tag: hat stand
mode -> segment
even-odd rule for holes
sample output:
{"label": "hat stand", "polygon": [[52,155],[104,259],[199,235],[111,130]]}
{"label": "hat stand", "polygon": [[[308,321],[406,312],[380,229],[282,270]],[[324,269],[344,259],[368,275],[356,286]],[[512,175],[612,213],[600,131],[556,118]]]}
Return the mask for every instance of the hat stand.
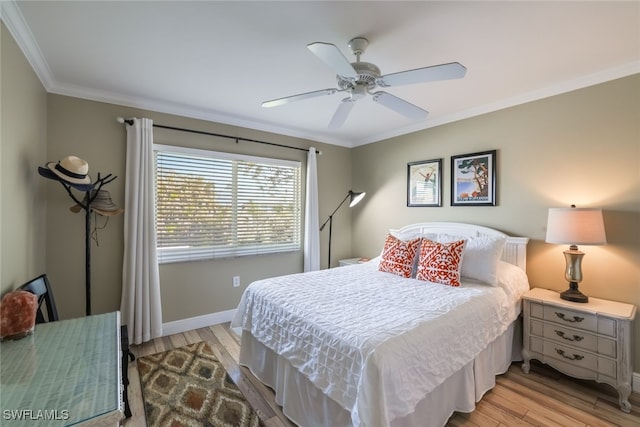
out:
{"label": "hat stand", "polygon": [[101,187],[118,178],[109,174],[101,178],[100,173],[98,173],[97,179],[93,185],[91,190],[87,191],[87,195],[84,203],[75,196],[71,190],[71,186],[62,180],[58,180],[68,193],[71,198],[85,211],[85,285],[86,315],[91,315],[91,241],[90,237],[91,233],[91,205]]}

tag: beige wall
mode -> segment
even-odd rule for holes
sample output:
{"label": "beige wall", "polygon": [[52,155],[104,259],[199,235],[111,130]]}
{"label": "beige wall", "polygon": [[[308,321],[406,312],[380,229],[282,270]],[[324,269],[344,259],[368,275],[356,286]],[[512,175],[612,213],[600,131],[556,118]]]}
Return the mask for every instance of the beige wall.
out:
{"label": "beige wall", "polygon": [[[117,175],[117,179],[106,186],[116,204],[121,206],[124,198],[126,133],[124,125],[115,122],[117,117],[148,117],[161,124],[278,143],[303,148],[314,146],[324,153],[318,157],[318,172],[321,216],[328,215],[350,188],[350,149],[209,122],[58,95],[48,94],[48,150],[50,160],[74,154],[88,161],[91,175],[95,180],[97,173]],[[238,257],[222,260],[160,265],[161,291],[164,323],[234,309],[238,303],[242,292],[250,282],[260,278],[302,271],[302,252],[288,254]],[[71,213],[68,209],[72,204],[66,192],[55,182],[47,183],[48,214],[47,219],[47,270],[55,284],[61,317],[67,318],[84,315],[84,215]],[[91,249],[93,313],[112,311],[120,307],[123,246],[123,216],[110,217],[107,227],[98,231],[98,246],[94,242]],[[246,142],[236,143],[232,140],[155,128],[154,139],[156,143],[170,144],[303,161],[306,165],[306,152]],[[332,258],[346,257],[351,254],[350,211],[345,208],[336,216]],[[322,234],[323,264],[326,266],[327,232]],[[241,279],[241,287],[233,288],[231,278],[237,274]],[[104,225],[104,218],[98,216],[98,226]],[[60,250],[60,242],[65,242],[64,250]]]}
{"label": "beige wall", "polygon": [[46,125],[47,111],[45,90],[4,24],[1,23],[1,54],[0,109],[1,113],[0,158],[0,294],[13,289],[34,277],[45,272],[45,218],[46,212],[44,179],[37,174],[37,167],[46,161]]}
{"label": "beige wall", "polygon": [[[353,149],[352,157],[353,186],[368,193],[367,203],[353,217],[353,256],[373,256],[380,252],[387,229],[421,221],[451,221],[468,222],[497,228],[511,235],[529,237],[527,270],[532,287],[565,290],[563,246],[544,243],[547,209],[575,204],[580,207],[602,207],[608,241],[607,246],[580,246],[586,254],[583,263],[584,279],[579,288],[587,295],[632,303],[640,306],[640,134],[640,74],[584,89]],[[497,149],[498,205],[494,207],[450,207],[450,156],[492,149]],[[443,208],[406,207],[406,170],[408,162],[444,158],[444,181]],[[635,370],[640,366],[640,326],[635,321]]]}

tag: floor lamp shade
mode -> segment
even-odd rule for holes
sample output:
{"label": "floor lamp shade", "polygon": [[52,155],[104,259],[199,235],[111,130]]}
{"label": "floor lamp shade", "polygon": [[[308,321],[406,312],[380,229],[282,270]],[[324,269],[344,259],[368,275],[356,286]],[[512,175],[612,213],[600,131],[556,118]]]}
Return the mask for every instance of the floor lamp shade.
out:
{"label": "floor lamp shade", "polygon": [[548,214],[547,231],[545,241],[549,243],[570,245],[569,249],[563,252],[565,257],[566,266],[565,277],[571,287],[560,295],[563,299],[576,302],[588,302],[588,297],[578,290],[578,283],[582,281],[581,261],[585,254],[578,250],[578,245],[606,245],[606,236],[601,209],[591,208],[576,208],[573,204],[571,208],[550,208]]}
{"label": "floor lamp shade", "polygon": [[349,207],[353,207],[356,205],[365,197],[366,193],[364,192],[357,193],[350,190],[349,195],[351,197],[351,201],[349,205]]}
{"label": "floor lamp shade", "polygon": [[365,197],[366,193],[364,192],[355,192],[349,189],[349,192],[321,226],[319,231],[322,231],[328,223],[329,225],[329,231],[328,254],[328,269],[331,265],[331,255],[332,233],[332,220],[334,215],[347,200],[350,199],[349,207],[353,207],[356,205]]}

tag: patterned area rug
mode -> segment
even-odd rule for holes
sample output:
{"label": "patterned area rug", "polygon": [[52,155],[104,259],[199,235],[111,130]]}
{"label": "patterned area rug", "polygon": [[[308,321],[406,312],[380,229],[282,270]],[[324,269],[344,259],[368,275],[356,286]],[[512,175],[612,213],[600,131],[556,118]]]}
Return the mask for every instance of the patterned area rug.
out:
{"label": "patterned area rug", "polygon": [[245,398],[216,357],[208,343],[202,342],[137,359],[148,427],[165,426],[257,427],[264,425],[257,413]]}

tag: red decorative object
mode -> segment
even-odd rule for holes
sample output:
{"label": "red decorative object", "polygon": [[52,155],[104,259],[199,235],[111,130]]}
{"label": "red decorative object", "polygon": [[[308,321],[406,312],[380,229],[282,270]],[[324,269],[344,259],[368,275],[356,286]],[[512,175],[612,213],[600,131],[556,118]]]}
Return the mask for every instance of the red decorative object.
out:
{"label": "red decorative object", "polygon": [[418,269],[416,279],[439,283],[456,287],[460,285],[461,270],[463,253],[465,245],[465,240],[462,240],[449,243],[439,243],[424,239],[419,253]]}
{"label": "red decorative object", "polygon": [[37,296],[29,292],[17,290],[5,294],[0,301],[0,340],[15,339],[19,339],[24,337],[33,333],[38,305]]}
{"label": "red decorative object", "polygon": [[421,240],[419,238],[407,241],[403,241],[388,233],[379,266],[379,271],[388,272],[407,278],[412,277],[413,273],[416,256]]}

